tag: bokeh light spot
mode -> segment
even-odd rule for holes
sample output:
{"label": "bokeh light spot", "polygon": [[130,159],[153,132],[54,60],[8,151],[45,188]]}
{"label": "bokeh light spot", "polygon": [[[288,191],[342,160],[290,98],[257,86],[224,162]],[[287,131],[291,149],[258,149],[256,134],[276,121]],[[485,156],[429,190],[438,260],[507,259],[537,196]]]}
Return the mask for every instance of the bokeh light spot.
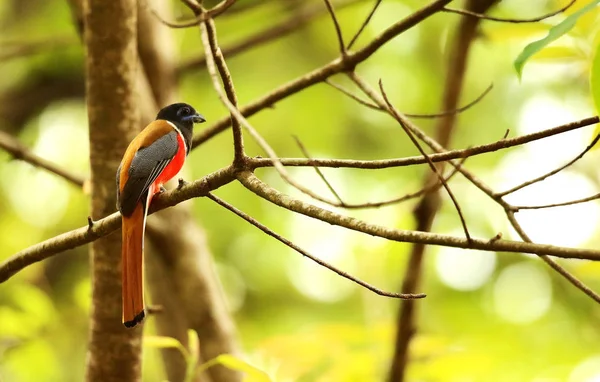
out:
{"label": "bokeh light spot", "polygon": [[454,289],[464,291],[471,291],[480,288],[483,284],[489,280],[496,266],[496,253],[483,251],[468,251],[458,248],[442,247],[437,255],[435,265],[438,276],[443,283]]}
{"label": "bokeh light spot", "polygon": [[527,262],[523,262],[506,267],[500,274],[494,286],[493,293],[493,302],[496,313],[505,320],[513,323],[522,324],[526,324],[535,321],[544,315],[550,308],[552,301],[552,289],[549,277],[546,273],[537,266]]}

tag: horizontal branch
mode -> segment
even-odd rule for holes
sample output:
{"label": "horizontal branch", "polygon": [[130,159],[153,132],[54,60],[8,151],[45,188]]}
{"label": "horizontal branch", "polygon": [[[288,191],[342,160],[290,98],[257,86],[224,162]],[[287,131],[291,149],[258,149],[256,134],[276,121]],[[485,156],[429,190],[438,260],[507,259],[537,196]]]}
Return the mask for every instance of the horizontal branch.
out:
{"label": "horizontal branch", "polygon": [[[595,124],[600,122],[599,117],[595,116],[576,121],[538,132],[508,139],[504,139],[491,143],[464,149],[453,150],[428,155],[432,162],[440,162],[455,159],[461,159],[481,154],[488,153],[517,146],[591,125]],[[316,166],[320,167],[341,168],[374,169],[381,169],[413,165],[426,163],[424,156],[412,156],[403,158],[376,160],[331,159],[309,158],[281,158],[280,161],[284,166],[297,167],[311,167]],[[252,169],[263,167],[272,167],[272,160],[269,158],[249,158],[249,164]]]}
{"label": "horizontal branch", "polygon": [[237,178],[245,187],[259,196],[281,207],[330,224],[340,226],[348,229],[399,242],[405,242],[489,251],[521,253],[528,253],[541,256],[546,255],[564,258],[600,261],[600,250],[561,247],[547,244],[538,244],[498,239],[483,239],[471,238],[470,241],[463,237],[425,232],[395,229],[365,222],[358,219],[320,208],[308,203],[293,198],[278,191],[264,183],[249,171],[238,173]]}
{"label": "horizontal branch", "polygon": [[[91,242],[120,228],[121,221],[120,214],[116,212],[93,223],[90,218],[88,225],[62,234],[34,245],[11,256],[0,264],[0,283],[4,282],[16,273],[28,266],[59,253]],[[175,190],[158,195],[154,199],[149,212],[150,214],[163,209],[174,206],[184,201],[195,197],[204,196],[209,192],[235,180],[234,172],[232,167],[227,167],[219,170],[191,183],[183,184]]]}

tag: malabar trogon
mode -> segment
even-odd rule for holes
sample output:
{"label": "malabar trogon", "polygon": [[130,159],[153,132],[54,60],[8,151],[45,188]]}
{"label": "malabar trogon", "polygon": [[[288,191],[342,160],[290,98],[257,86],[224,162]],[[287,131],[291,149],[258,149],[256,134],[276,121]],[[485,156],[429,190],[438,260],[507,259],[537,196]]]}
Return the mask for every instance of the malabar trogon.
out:
{"label": "malabar trogon", "polygon": [[191,148],[194,123],[200,123],[205,121],[204,117],[196,112],[192,106],[184,103],[176,103],[163,108],[158,114],[155,120],[143,129],[129,145],[126,151],[116,174],[117,194],[117,207],[122,215],[122,319],[125,327],[133,327],[144,319],[143,262],[144,234],[147,212],[153,196],[162,190],[162,185],[175,176],[180,171]]}

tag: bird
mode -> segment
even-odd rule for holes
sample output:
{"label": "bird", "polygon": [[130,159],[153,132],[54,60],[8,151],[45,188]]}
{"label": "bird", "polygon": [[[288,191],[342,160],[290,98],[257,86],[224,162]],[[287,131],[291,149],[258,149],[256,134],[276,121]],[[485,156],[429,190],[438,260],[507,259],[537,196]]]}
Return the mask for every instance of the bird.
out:
{"label": "bird", "polygon": [[205,118],[187,103],[174,103],[163,108],[158,112],[156,119],[146,126],[130,143],[125,152],[116,174],[117,198],[117,209],[122,213],[122,321],[126,328],[132,328],[143,321],[145,315],[143,281],[143,259],[144,237],[147,213],[153,196],[164,191],[163,185],[179,173],[191,149],[194,124],[205,122]]}

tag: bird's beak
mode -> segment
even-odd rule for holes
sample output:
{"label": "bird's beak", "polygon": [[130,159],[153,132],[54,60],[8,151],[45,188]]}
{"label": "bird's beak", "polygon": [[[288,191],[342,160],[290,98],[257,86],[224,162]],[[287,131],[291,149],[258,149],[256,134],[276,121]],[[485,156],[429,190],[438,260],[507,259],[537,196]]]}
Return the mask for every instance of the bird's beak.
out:
{"label": "bird's beak", "polygon": [[193,123],[202,123],[206,121],[206,120],[201,114],[197,113],[193,115],[192,118]]}

